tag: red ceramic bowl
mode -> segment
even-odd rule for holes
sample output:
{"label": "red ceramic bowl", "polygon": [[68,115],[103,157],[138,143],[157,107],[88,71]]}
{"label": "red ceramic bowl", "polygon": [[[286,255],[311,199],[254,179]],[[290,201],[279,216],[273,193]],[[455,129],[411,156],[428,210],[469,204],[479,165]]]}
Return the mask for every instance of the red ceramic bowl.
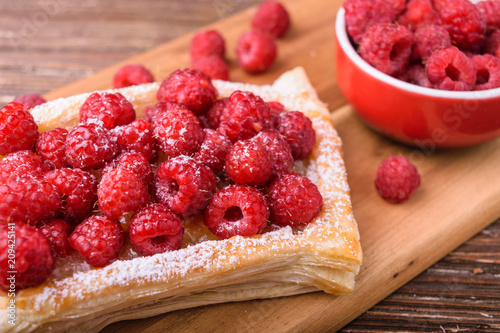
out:
{"label": "red ceramic bowl", "polygon": [[490,140],[500,135],[500,88],[490,90],[459,92],[425,88],[396,79],[377,70],[362,59],[353,47],[347,35],[344,18],[344,8],[337,13],[336,24],[336,69],[340,90],[359,116],[373,128],[391,138],[415,146],[428,149],[436,148],[469,146]]}

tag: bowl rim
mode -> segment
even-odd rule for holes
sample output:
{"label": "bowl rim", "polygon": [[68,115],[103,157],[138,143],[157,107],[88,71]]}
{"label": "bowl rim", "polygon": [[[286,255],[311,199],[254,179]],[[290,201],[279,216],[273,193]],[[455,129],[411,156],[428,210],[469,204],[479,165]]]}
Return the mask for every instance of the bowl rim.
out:
{"label": "bowl rim", "polygon": [[380,81],[384,82],[395,87],[405,91],[422,95],[441,98],[476,100],[485,100],[500,97],[500,88],[486,90],[470,91],[452,91],[442,90],[424,87],[413,84],[397,79],[378,70],[366,62],[357,52],[351,43],[347,34],[344,17],[345,13],[345,9],[341,7],[337,13],[336,18],[335,27],[337,39],[340,46],[346,54],[354,63],[358,67],[364,72]]}

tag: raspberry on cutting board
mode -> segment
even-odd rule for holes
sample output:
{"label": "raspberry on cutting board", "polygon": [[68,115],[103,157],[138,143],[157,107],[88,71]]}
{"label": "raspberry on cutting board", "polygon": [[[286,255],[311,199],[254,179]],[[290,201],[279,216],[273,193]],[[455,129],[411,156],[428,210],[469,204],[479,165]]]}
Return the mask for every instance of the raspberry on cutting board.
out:
{"label": "raspberry on cutting board", "polygon": [[375,187],[382,198],[391,203],[400,203],[408,200],[418,188],[420,184],[420,176],[415,166],[404,156],[390,156],[381,163],[377,170],[375,182]]}

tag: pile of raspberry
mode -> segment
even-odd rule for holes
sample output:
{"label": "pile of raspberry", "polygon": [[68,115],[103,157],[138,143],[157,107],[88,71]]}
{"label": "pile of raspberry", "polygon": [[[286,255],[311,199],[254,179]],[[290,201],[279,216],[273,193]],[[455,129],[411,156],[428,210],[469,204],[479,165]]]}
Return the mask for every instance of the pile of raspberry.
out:
{"label": "pile of raspberry", "polygon": [[[0,171],[0,289],[10,290],[9,271],[16,271],[15,290],[39,285],[50,275],[57,258],[79,254],[93,267],[103,267],[117,259],[124,244],[129,239],[138,254],[146,256],[178,249],[183,245],[184,219],[203,213],[206,227],[221,240],[235,236],[252,236],[262,232],[270,223],[296,227],[310,223],[320,212],[323,200],[317,186],[301,174],[292,172],[292,162],[309,157],[315,143],[315,134],[311,120],[301,112],[287,110],[278,102],[268,102],[249,91],[234,91],[228,98],[220,98],[209,77],[196,69],[180,69],[170,74],[161,84],[157,94],[158,103],[147,110],[145,118],[137,119],[133,105],[120,93],[91,93],[80,108],[80,123],[72,129],[56,128],[40,134],[28,107],[14,101],[0,110]],[[9,251],[12,235],[16,238],[16,252]]]}
{"label": "pile of raspberry", "polygon": [[346,28],[352,42],[363,59],[382,72],[407,82],[429,88],[457,91],[486,90],[500,87],[500,0],[486,0],[475,3],[465,0],[346,0],[343,5],[345,12]]}

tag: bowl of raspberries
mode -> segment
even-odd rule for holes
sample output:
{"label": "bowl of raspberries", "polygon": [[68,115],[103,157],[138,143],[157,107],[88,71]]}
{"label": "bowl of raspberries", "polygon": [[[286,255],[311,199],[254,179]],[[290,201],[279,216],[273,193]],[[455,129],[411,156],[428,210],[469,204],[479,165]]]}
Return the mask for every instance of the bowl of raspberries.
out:
{"label": "bowl of raspberries", "polygon": [[500,0],[485,0],[478,2],[462,0],[346,0],[336,17],[336,66],[339,88],[356,113],[369,125],[376,130],[395,140],[425,149],[471,146],[500,136]]}

